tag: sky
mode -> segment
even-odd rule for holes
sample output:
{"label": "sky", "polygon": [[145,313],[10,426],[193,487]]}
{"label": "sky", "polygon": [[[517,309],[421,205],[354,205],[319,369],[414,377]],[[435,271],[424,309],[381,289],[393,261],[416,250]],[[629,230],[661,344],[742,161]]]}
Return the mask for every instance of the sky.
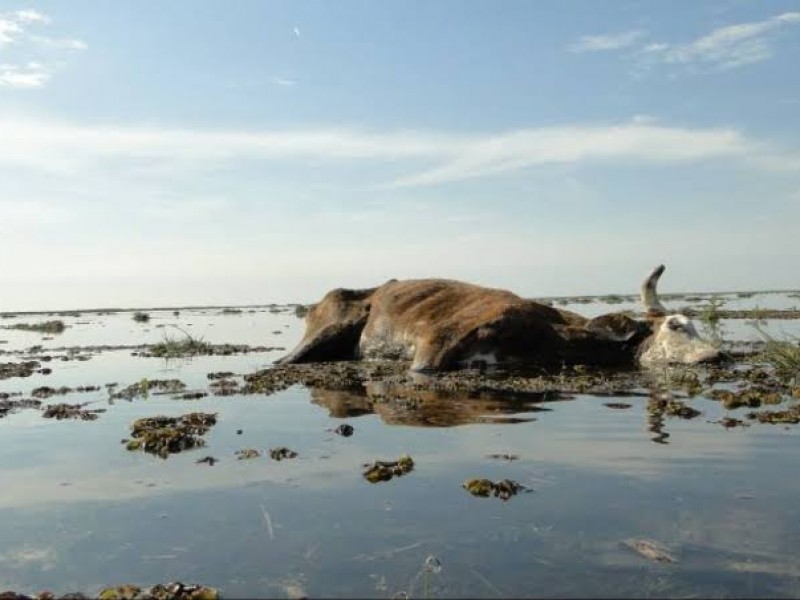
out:
{"label": "sky", "polygon": [[0,0],[0,311],[314,302],[332,287],[368,288],[392,278],[446,277],[512,290],[527,297],[635,292],[653,266],[666,263],[662,292],[783,289],[800,287],[800,1],[598,1],[458,0],[313,1],[103,0],[20,2]]}

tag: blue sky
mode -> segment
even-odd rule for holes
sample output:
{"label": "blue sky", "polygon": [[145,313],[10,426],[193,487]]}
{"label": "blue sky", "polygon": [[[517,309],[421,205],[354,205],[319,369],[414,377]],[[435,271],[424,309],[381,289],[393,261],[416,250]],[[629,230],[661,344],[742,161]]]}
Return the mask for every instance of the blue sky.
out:
{"label": "blue sky", "polygon": [[173,1],[97,2],[0,2],[0,310],[313,301],[332,287],[367,287],[391,278],[442,276],[511,289],[527,296],[633,292],[652,265],[665,262],[664,291],[798,288],[800,193],[800,2],[665,2],[393,1],[247,2]]}

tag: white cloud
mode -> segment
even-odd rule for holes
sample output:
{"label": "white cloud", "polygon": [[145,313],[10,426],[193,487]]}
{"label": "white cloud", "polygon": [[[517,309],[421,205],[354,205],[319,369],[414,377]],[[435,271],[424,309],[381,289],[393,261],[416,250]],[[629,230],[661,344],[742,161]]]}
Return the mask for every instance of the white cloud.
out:
{"label": "white cloud", "polygon": [[[717,70],[725,70],[761,62],[773,56],[773,41],[778,30],[787,26],[800,23],[800,12],[788,12],[759,21],[735,24],[718,28],[689,42],[682,43],[652,42],[640,45],[626,58],[632,58],[635,64],[634,72],[638,74],[658,64],[681,66],[695,70],[699,67]],[[610,35],[584,36],[569,49],[574,52],[592,52],[616,50],[635,47],[645,35],[643,31],[634,30],[623,33]]]}
{"label": "white cloud", "polygon": [[799,156],[748,138],[733,128],[683,128],[657,124],[649,118],[616,125],[568,126],[530,128],[489,135],[412,131],[365,132],[353,129],[280,130],[255,132],[76,125],[56,122],[7,117],[0,120],[0,138],[14,142],[0,145],[0,165],[21,166],[69,175],[110,165],[132,171],[144,164],[154,164],[163,172],[179,167],[189,170],[203,170],[211,163],[245,159],[277,161],[326,161],[386,162],[409,173],[383,185],[398,186],[423,186],[486,176],[552,164],[577,164],[600,161],[615,161],[630,164],[674,164],[716,159],[739,160],[758,168],[799,170]]}
{"label": "white cloud", "polygon": [[0,86],[21,89],[33,89],[43,87],[49,79],[51,74],[45,66],[36,62],[30,62],[24,65],[0,64]]}
{"label": "white cloud", "polygon": [[695,63],[703,63],[725,69],[762,61],[772,56],[769,33],[787,24],[800,22],[800,12],[782,14],[759,22],[742,23],[719,28],[687,44],[672,45],[662,50],[664,62],[684,64]]}
{"label": "white cloud", "polygon": [[633,30],[616,34],[582,36],[577,43],[569,47],[570,51],[578,53],[585,52],[594,52],[614,50],[629,47],[635,44],[645,33],[639,30]]}
{"label": "white cloud", "polygon": [[59,54],[63,51],[84,51],[89,47],[83,40],[71,38],[56,38],[30,33],[30,28],[45,25],[49,25],[52,21],[49,16],[34,10],[18,10],[13,12],[0,14],[0,47],[13,44],[18,55],[44,55],[46,64],[34,62],[0,65],[0,86],[8,88],[25,89],[35,89],[44,87],[51,77],[56,65],[60,62]]}
{"label": "white cloud", "polygon": [[18,10],[12,14],[21,22],[26,23],[38,23],[49,24],[51,21],[50,17],[44,14],[34,10]]}
{"label": "white cloud", "polygon": [[22,29],[16,21],[0,16],[0,46],[8,44],[14,43],[18,35],[22,33]]}
{"label": "white cloud", "polygon": [[60,49],[82,51],[88,49],[88,44],[82,40],[78,39],[64,38],[59,39],[33,35],[28,38],[34,42],[48,47]]}
{"label": "white cloud", "polygon": [[272,83],[284,87],[291,87],[297,85],[297,80],[293,79],[276,76],[271,79]]}

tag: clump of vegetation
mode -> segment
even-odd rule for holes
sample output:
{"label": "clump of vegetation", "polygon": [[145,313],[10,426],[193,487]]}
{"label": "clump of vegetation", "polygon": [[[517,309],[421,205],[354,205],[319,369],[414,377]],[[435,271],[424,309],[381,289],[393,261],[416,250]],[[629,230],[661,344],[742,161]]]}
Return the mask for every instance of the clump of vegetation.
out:
{"label": "clump of vegetation", "polygon": [[515,495],[520,491],[526,489],[525,487],[513,480],[505,479],[495,483],[487,479],[469,479],[461,486],[474,496],[481,497],[488,497],[492,495],[499,498],[504,501]]}
{"label": "clump of vegetation", "polygon": [[249,448],[244,449],[235,450],[235,454],[239,460],[245,460],[260,457],[261,453],[257,449]]}
{"label": "clump of vegetation", "polygon": [[216,422],[216,413],[206,413],[195,412],[177,417],[158,416],[138,419],[132,425],[131,440],[123,440],[128,450],[133,451],[141,449],[146,452],[158,455],[162,458],[167,458],[170,454],[205,445],[205,440],[201,438]]}
{"label": "clump of vegetation", "polygon": [[63,333],[66,328],[66,326],[62,320],[50,320],[38,323],[20,323],[8,326],[5,328],[51,334],[58,334]]}
{"label": "clump of vegetation", "polygon": [[796,424],[800,423],[800,405],[795,405],[785,410],[775,411],[765,411],[751,412],[747,414],[747,419],[756,420],[760,423],[783,424]]}
{"label": "clump of vegetation", "polygon": [[15,377],[29,377],[41,367],[40,362],[31,360],[18,363],[0,363],[0,380]]}
{"label": "clump of vegetation", "polygon": [[757,359],[761,363],[771,366],[776,377],[785,382],[800,383],[800,339],[794,338],[779,340],[770,335],[759,325],[754,324],[755,328],[767,342]]}
{"label": "clump of vegetation", "polygon": [[707,297],[705,304],[700,306],[697,316],[698,319],[710,325],[713,325],[719,322],[721,318],[720,310],[725,303],[725,300],[716,296]]}
{"label": "clump of vegetation", "polygon": [[54,418],[58,420],[68,419],[93,420],[97,419],[99,414],[105,412],[106,409],[85,409],[86,403],[82,404],[70,404],[62,403],[47,406],[42,415],[45,418]]}
{"label": "clump of vegetation", "polygon": [[736,391],[717,389],[709,391],[709,397],[720,401],[726,409],[731,410],[742,407],[747,407],[754,408],[759,407],[763,404],[780,404],[782,399],[779,393],[769,389],[759,386],[754,386]]}
{"label": "clump of vegetation", "polygon": [[297,457],[297,452],[291,450],[286,447],[279,447],[277,448],[270,449],[270,457],[274,460],[279,461],[288,458],[293,458]]}
{"label": "clump of vegetation", "polygon": [[623,297],[615,294],[611,294],[604,297],[601,299],[607,304],[619,304],[624,302],[625,300]]}
{"label": "clump of vegetation", "polygon": [[220,312],[221,315],[237,315],[242,313],[243,312],[241,309],[235,308],[223,308]]}
{"label": "clump of vegetation", "polygon": [[366,469],[362,475],[371,483],[376,483],[382,481],[388,481],[397,476],[401,476],[413,470],[414,466],[414,461],[409,455],[404,455],[395,461],[376,461],[371,464],[365,464]]}
{"label": "clump of vegetation", "polygon": [[212,345],[194,337],[182,330],[185,337],[181,339],[165,336],[163,341],[152,346],[149,351],[150,356],[161,358],[174,358],[213,354],[214,350]]}
{"label": "clump of vegetation", "polygon": [[129,584],[113,587],[107,587],[100,591],[97,597],[98,600],[218,600],[220,594],[215,588],[194,584],[173,583],[158,584],[148,589]]}
{"label": "clump of vegetation", "polygon": [[671,398],[652,398],[648,401],[647,410],[651,415],[662,415],[678,417],[686,419],[691,419],[696,417],[702,413],[681,401]]}
{"label": "clump of vegetation", "polygon": [[144,323],[149,322],[150,316],[148,313],[139,311],[134,312],[132,317],[135,322]]}
{"label": "clump of vegetation", "polygon": [[303,318],[307,315],[309,311],[309,307],[302,305],[299,304],[295,306],[294,311],[295,316],[299,318]]}
{"label": "clump of vegetation", "polygon": [[186,389],[186,384],[177,379],[153,379],[143,378],[138,382],[130,385],[112,394],[113,399],[120,399],[131,400],[137,397],[147,397],[152,390],[154,393],[171,394],[176,394],[181,392]]}
{"label": "clump of vegetation", "polygon": [[39,408],[41,405],[41,401],[32,399],[25,399],[13,400],[9,399],[12,394],[6,393],[2,393],[0,396],[0,419],[20,409],[31,408]]}

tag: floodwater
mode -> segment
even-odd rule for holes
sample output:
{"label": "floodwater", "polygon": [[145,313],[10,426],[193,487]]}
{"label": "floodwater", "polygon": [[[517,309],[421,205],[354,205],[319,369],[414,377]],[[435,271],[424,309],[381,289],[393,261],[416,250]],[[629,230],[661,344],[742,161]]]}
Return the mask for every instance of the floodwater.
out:
{"label": "floodwater", "polygon": [[[25,399],[39,386],[98,386],[99,390],[52,396],[44,404],[88,402],[86,409],[106,409],[93,421],[44,419],[40,410],[20,409],[0,419],[0,590],[97,593],[103,586],[127,583],[146,585],[177,580],[217,587],[224,597],[765,597],[800,597],[800,478],[795,477],[800,426],[761,424],[727,429],[714,421],[727,414],[741,418],[746,409],[726,411],[719,402],[697,395],[686,403],[703,413],[693,420],[666,417],[660,437],[648,429],[647,393],[621,398],[575,395],[564,401],[509,403],[499,399],[430,399],[405,411],[402,419],[367,402],[358,392],[311,390],[298,386],[273,394],[209,396],[183,401],[166,394],[109,401],[109,392],[146,379],[181,379],[189,390],[209,391],[208,373],[231,371],[238,377],[268,367],[298,342],[304,326],[291,307],[261,307],[224,315],[219,309],[151,311],[149,323],[134,323],[130,312],[65,316],[21,315],[0,319],[0,326],[62,318],[68,329],[56,335],[0,328],[0,363],[47,355],[52,373],[0,379],[0,392],[20,392]],[[195,411],[216,412],[218,421],[205,436],[206,446],[161,458],[127,450],[124,443],[136,418],[159,415],[176,416]],[[167,360],[140,356],[133,347],[187,334],[204,341],[276,348],[243,354]],[[513,479],[529,489],[508,499],[472,497],[461,485],[468,478]],[[414,471],[373,485],[362,476],[363,464],[406,455],[414,457]],[[764,294],[727,300],[726,308],[789,308],[800,303],[795,295]],[[675,562],[649,560],[625,543],[632,539],[653,541],[672,556]],[[726,337],[758,340],[757,331],[739,319],[721,323]],[[800,335],[799,321],[769,321],[765,329],[779,335]],[[588,316],[630,307],[597,303],[567,306]],[[267,450],[284,445],[299,453],[295,459],[271,460]],[[236,449],[260,449],[259,458],[237,461]],[[346,438],[331,431],[346,422],[355,432]],[[220,460],[212,466],[195,462],[208,454]],[[632,405],[623,411],[605,406],[614,400]],[[516,459],[491,458],[492,454],[515,455]]]}

